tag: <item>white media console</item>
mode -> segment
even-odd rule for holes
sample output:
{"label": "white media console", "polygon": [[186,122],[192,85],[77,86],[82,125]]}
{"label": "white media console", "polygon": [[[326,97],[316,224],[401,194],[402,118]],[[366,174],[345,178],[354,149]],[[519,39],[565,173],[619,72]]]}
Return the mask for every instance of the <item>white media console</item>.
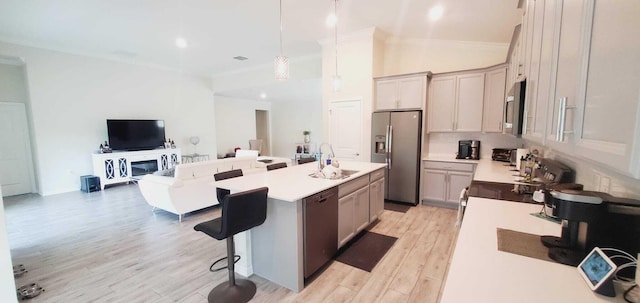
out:
{"label": "white media console", "polygon": [[156,171],[171,168],[176,164],[180,162],[181,156],[181,151],[177,148],[172,149],[161,149],[137,151],[125,152],[117,152],[97,154],[92,154],[94,175],[100,178],[101,189],[104,190],[105,185],[132,181],[134,177],[152,173]]}

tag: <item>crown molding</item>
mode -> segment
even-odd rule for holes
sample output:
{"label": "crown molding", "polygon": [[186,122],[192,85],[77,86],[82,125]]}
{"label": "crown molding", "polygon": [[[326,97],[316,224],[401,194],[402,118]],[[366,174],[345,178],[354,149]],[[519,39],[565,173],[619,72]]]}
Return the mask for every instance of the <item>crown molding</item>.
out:
{"label": "crown molding", "polygon": [[6,56],[0,55],[0,64],[16,66],[23,66],[24,64],[24,59],[22,58]]}
{"label": "crown molding", "polygon": [[406,38],[398,37],[389,37],[385,42],[385,44],[392,45],[405,45],[428,46],[437,46],[462,47],[472,47],[476,49],[503,49],[509,46],[509,43],[484,42],[480,41],[471,41],[451,40],[429,39]]}

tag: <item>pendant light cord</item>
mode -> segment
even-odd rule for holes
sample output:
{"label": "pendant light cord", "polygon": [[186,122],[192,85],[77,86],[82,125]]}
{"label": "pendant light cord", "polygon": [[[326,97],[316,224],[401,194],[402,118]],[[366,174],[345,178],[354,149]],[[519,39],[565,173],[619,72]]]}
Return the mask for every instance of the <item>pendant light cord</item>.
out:
{"label": "pendant light cord", "polygon": [[279,1],[280,7],[279,6],[280,12],[280,46],[280,52],[281,56],[283,55],[282,38],[282,28],[283,30],[282,23],[282,0]]}
{"label": "pendant light cord", "polygon": [[335,47],[335,76],[339,75],[338,74],[338,59],[337,40],[338,23],[337,16],[337,0],[334,0],[334,15],[336,19],[336,23],[334,29],[335,33],[334,37]]}

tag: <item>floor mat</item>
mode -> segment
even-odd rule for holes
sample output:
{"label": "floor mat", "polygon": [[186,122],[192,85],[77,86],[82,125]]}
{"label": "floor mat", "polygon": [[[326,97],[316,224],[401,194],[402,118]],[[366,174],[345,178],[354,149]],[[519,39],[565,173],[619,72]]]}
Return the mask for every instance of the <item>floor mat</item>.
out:
{"label": "floor mat", "polygon": [[361,269],[370,272],[393,245],[398,238],[388,236],[366,231],[364,231],[343,248],[342,247],[336,259],[338,261]]}
{"label": "floor mat", "polygon": [[384,201],[384,209],[387,210],[405,213],[411,208],[411,205],[407,204],[403,204],[391,202]]}

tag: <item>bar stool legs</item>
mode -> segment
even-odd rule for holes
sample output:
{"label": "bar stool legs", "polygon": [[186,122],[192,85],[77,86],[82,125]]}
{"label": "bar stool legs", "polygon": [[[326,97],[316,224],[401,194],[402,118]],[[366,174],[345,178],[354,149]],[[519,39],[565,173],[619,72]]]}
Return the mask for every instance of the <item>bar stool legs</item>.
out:
{"label": "bar stool legs", "polygon": [[250,301],[256,293],[256,285],[252,281],[245,279],[236,279],[234,270],[235,270],[234,262],[235,250],[233,236],[227,237],[227,256],[229,280],[218,285],[213,289],[211,291],[208,296],[208,303],[215,303],[221,302],[230,303],[245,303]]}

